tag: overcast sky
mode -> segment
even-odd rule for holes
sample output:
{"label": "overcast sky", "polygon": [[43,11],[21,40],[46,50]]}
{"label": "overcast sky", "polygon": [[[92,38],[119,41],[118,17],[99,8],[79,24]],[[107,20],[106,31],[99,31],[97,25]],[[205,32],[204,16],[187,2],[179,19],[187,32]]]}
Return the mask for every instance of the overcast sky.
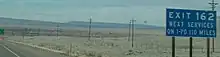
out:
{"label": "overcast sky", "polygon": [[[170,7],[175,8],[181,8],[200,9],[209,10],[211,9],[209,4],[207,3],[211,1],[212,0],[0,0],[0,16],[2,17],[23,18],[23,19],[36,20],[51,21],[58,22],[79,21],[88,21],[89,16],[92,16],[93,21],[102,22],[108,22],[123,23],[127,23],[130,19],[134,18],[138,21],[135,23],[138,23],[143,24],[144,22],[143,21],[147,20],[149,24],[153,25],[164,26],[165,22],[165,9]],[[217,6],[216,10],[220,12],[220,6]],[[216,0],[216,2],[220,3],[220,0]]]}

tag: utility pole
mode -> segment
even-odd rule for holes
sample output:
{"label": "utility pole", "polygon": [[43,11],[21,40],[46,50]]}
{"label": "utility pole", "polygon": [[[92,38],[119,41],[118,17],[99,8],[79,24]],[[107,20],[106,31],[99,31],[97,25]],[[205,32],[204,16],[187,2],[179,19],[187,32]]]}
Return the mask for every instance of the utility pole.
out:
{"label": "utility pole", "polygon": [[129,20],[129,30],[128,41],[130,41],[131,35],[131,20]]}
{"label": "utility pole", "polygon": [[89,37],[88,39],[90,42],[91,38],[91,27],[92,21],[92,17],[90,17],[89,22],[89,33],[88,31]]}
{"label": "utility pole", "polygon": [[[214,11],[216,7],[216,5],[218,5],[218,3],[217,3],[213,0],[211,1],[213,2],[209,3],[211,5],[212,11]],[[215,39],[213,37],[212,40],[212,52],[214,52],[214,51],[215,45],[214,47],[215,43],[215,41],[214,43]]]}
{"label": "utility pole", "polygon": [[134,20],[134,17],[131,21],[132,33],[131,38],[132,36],[132,49],[134,46],[134,32],[135,34],[134,29],[134,22],[137,20]]}

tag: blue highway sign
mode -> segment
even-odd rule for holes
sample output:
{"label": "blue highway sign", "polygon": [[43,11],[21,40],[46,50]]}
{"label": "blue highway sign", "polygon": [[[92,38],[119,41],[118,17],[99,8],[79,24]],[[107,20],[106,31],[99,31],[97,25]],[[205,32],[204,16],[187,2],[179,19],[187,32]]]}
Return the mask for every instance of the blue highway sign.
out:
{"label": "blue highway sign", "polygon": [[199,10],[195,10],[181,9],[173,9],[167,8],[166,11],[166,36],[176,36],[193,37],[216,37],[217,32],[216,31],[216,11]]}

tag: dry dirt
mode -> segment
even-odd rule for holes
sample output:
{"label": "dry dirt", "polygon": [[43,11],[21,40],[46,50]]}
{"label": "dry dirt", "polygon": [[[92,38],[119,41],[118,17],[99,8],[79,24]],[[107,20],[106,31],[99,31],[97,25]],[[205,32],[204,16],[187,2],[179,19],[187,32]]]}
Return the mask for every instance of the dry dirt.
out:
{"label": "dry dirt", "polygon": [[[136,34],[134,38],[134,46],[132,49],[131,45],[131,41],[128,41],[128,34],[127,29],[118,29],[112,30],[108,29],[99,29],[97,30],[93,30],[96,32],[100,32],[101,34],[97,35],[100,37],[94,36],[92,37],[90,41],[88,41],[88,37],[72,36],[57,36],[59,37],[53,36],[44,36],[46,35],[40,36],[25,36],[23,41],[22,36],[8,36],[9,41],[10,40],[14,40],[23,42],[28,43],[32,43],[32,44],[50,48],[53,49],[64,51],[68,53],[72,53],[74,56],[79,57],[171,57],[171,43],[171,37],[169,37],[165,36],[165,34],[164,30],[160,29],[142,29],[136,30]],[[180,37],[176,37],[176,56],[179,57],[189,57],[189,38]],[[206,38],[193,38],[193,56],[196,57],[206,57]],[[218,37],[215,40],[216,45],[215,48],[215,52],[211,54],[211,56],[218,57],[220,57],[220,47],[218,44],[220,40]],[[114,36],[106,37],[108,36],[102,36],[108,34],[108,32],[113,32]],[[73,32],[76,33],[80,33],[78,32]],[[88,33],[82,34],[85,35]],[[69,48],[71,47],[72,49]]]}

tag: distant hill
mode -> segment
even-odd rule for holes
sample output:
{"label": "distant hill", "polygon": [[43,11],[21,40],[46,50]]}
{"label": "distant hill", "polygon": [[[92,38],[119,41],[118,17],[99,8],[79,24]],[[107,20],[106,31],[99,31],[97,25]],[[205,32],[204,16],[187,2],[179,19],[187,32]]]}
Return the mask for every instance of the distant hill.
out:
{"label": "distant hill", "polygon": [[51,25],[58,24],[55,22],[49,22],[45,21],[33,20],[17,19],[9,18],[0,17],[0,24],[9,25],[45,25],[45,24],[50,26]]}
{"label": "distant hill", "polygon": [[[100,22],[92,22],[92,27],[99,28],[128,28],[129,26],[129,24],[116,23],[112,23]],[[72,22],[68,22],[68,24],[76,25],[82,27],[88,27],[89,22],[81,21],[70,21]],[[139,24],[135,24],[135,28],[162,28],[162,27],[150,25]]]}
{"label": "distant hill", "polygon": [[[58,23],[61,27],[66,27],[70,28],[79,27],[87,28],[89,23],[90,22],[78,21],[73,21],[65,23],[52,22],[46,21],[32,20],[18,19],[10,18],[0,17],[0,26],[14,26],[23,27],[21,26],[26,27],[38,27],[36,28],[43,27],[56,27]],[[95,28],[128,28],[128,24],[114,23],[97,22],[96,22],[92,22],[92,27]],[[138,28],[163,28],[161,27],[150,25],[136,24],[135,27]]]}

